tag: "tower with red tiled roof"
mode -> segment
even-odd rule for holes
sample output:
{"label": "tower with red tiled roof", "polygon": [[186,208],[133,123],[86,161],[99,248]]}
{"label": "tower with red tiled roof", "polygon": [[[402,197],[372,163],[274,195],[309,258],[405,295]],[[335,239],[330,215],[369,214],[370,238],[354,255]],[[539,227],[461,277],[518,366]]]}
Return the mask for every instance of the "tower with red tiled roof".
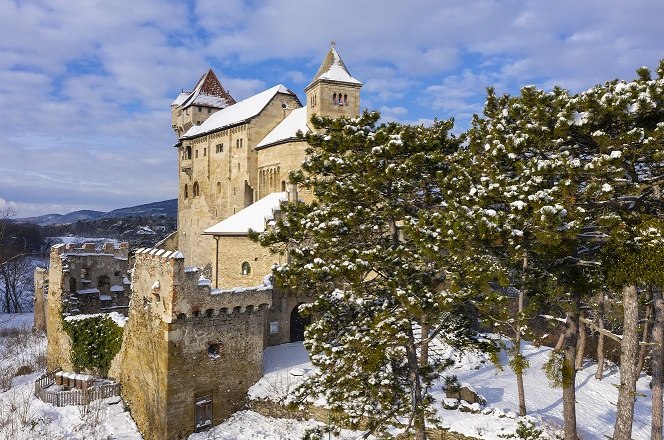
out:
{"label": "tower with red tiled roof", "polygon": [[217,111],[233,105],[237,102],[222,85],[212,69],[209,69],[198,81],[192,92],[181,92],[171,105],[172,115],[172,126],[178,138],[189,129],[192,125],[199,125],[206,120],[209,116]]}

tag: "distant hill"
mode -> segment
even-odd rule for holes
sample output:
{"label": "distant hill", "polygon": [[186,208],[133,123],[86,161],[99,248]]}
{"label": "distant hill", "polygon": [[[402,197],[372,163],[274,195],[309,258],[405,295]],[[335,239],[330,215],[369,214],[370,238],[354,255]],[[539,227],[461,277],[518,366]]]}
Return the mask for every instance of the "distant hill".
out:
{"label": "distant hill", "polygon": [[25,223],[31,223],[38,224],[43,226],[47,225],[70,224],[82,220],[94,220],[99,218],[105,214],[104,212],[91,210],[80,210],[61,215],[63,214],[48,214],[40,216],[17,219],[17,221]]}
{"label": "distant hill", "polygon": [[106,213],[101,216],[101,218],[122,218],[134,216],[135,217],[144,217],[163,216],[177,218],[177,199],[170,199],[164,201],[156,202],[125,208],[117,209]]}
{"label": "distant hill", "polygon": [[82,210],[71,212],[67,214],[49,214],[40,216],[17,219],[18,222],[31,223],[38,224],[44,226],[73,224],[78,221],[91,221],[99,219],[125,218],[128,217],[146,217],[163,216],[177,218],[177,199],[168,200],[129,207],[116,209],[109,212],[105,212],[89,210]]}

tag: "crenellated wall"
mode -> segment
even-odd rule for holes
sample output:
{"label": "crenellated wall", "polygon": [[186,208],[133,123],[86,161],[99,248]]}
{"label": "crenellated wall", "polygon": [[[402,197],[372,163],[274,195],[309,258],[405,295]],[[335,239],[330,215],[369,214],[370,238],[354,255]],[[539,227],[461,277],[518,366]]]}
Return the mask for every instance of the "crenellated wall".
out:
{"label": "crenellated wall", "polygon": [[196,402],[206,396],[211,400],[211,424],[217,424],[242,407],[248,388],[262,376],[262,355],[264,348],[264,331],[268,310],[272,303],[272,286],[261,286],[225,290],[211,289],[211,281],[201,276],[197,268],[186,267],[183,253],[158,249],[138,249],[135,254],[135,262],[132,274],[132,299],[121,350],[109,373],[121,382],[123,396],[131,408],[133,418],[146,439],[164,440],[183,439],[196,430]]}

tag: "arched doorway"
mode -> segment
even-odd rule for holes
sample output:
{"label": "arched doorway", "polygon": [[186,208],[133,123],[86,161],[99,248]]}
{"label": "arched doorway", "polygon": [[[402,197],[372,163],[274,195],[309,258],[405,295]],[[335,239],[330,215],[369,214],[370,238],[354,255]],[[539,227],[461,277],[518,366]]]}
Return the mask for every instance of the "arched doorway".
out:
{"label": "arched doorway", "polygon": [[290,317],[290,342],[303,341],[305,328],[311,323],[311,316],[301,316],[299,312],[300,306],[304,303],[300,303],[293,308]]}

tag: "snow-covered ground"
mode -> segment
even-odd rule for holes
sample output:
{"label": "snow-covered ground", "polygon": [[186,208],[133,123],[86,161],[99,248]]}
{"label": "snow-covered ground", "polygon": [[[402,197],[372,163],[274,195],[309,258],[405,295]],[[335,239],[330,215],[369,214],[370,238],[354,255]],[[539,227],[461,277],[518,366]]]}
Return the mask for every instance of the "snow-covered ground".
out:
{"label": "snow-covered ground", "polygon": [[[34,440],[59,440],[108,439],[139,440],[143,438],[119,397],[92,403],[86,413],[82,407],[73,406],[57,408],[40,401],[33,396],[34,381],[41,373],[37,372],[15,377],[7,391],[0,390],[0,439]],[[439,408],[439,415],[452,430],[483,439],[499,439],[501,435],[513,433],[519,420],[516,416],[518,401],[514,377],[508,367],[498,371],[482,354],[462,353],[440,348],[458,361],[447,373],[456,375],[461,383],[470,383],[478,393],[486,398],[487,406],[477,414]],[[595,365],[587,363],[577,376],[577,423],[583,440],[602,440],[613,432],[618,375],[616,368],[607,368],[603,381],[594,380]],[[268,348],[265,353],[265,376],[250,389],[250,398],[283,401],[298,384],[314,371],[301,342]],[[259,439],[268,440],[301,439],[306,430],[325,424],[318,422],[270,418],[251,411],[241,411],[209,431],[190,435],[189,440],[240,440]],[[531,365],[525,376],[527,406],[530,419],[552,432],[562,428],[562,391],[549,386],[541,367],[547,360],[551,349],[523,343],[523,351]],[[0,369],[15,369],[44,357],[46,340],[43,335],[33,334],[15,341],[7,329],[32,325],[32,314],[0,315]],[[648,440],[650,427],[650,401],[649,378],[643,375],[638,383],[635,419],[632,437],[637,440]],[[342,431],[339,439],[359,439],[362,432]],[[433,392],[439,403],[445,397],[439,383]]]}

